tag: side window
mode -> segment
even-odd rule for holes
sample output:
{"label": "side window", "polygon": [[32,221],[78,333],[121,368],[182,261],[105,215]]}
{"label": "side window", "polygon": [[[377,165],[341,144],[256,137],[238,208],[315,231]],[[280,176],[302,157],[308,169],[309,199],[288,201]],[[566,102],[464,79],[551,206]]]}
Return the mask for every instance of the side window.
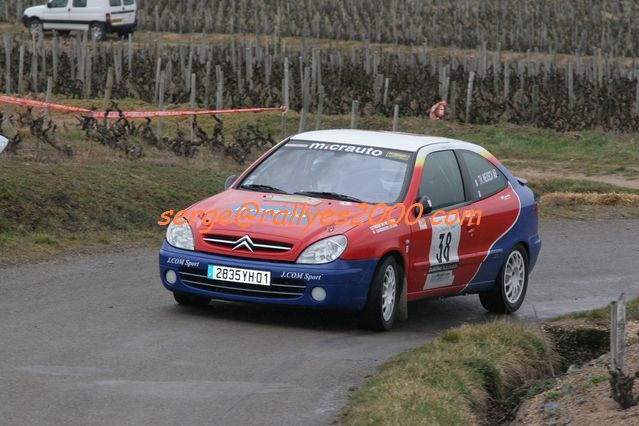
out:
{"label": "side window", "polygon": [[77,8],[86,7],[87,7],[87,0],[73,0],[73,7]]}
{"label": "side window", "polygon": [[68,3],[69,0],[50,0],[51,8],[59,8],[66,7]]}
{"label": "side window", "polygon": [[452,151],[442,151],[430,154],[426,159],[423,170],[422,179],[420,186],[420,196],[427,196],[431,199],[434,210],[465,202],[465,195],[461,171],[455,155]]}
{"label": "side window", "polygon": [[494,164],[477,154],[470,151],[460,151],[461,156],[467,167],[471,183],[473,198],[480,199],[490,196],[504,189],[509,184],[507,180]]}
{"label": "side window", "polygon": [[135,0],[123,0],[123,4],[126,6],[130,5],[134,5],[135,4]]}
{"label": "side window", "polygon": [[122,0],[110,0],[109,3],[111,7],[123,6],[122,5]]}

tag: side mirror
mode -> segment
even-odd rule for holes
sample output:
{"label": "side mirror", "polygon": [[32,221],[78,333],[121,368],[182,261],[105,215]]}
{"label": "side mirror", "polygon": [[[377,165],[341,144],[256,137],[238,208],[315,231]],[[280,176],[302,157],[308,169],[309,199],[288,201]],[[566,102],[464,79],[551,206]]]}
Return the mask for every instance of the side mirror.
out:
{"label": "side mirror", "polygon": [[232,175],[228,177],[225,182],[224,187],[225,190],[229,189],[237,179],[239,177],[236,175]]}
{"label": "side mirror", "polygon": [[2,136],[0,136],[0,152],[1,154],[8,145],[8,139]]}
{"label": "side mirror", "polygon": [[48,1],[47,4],[47,8],[52,8],[52,1]]}
{"label": "side mirror", "polygon": [[[427,215],[433,212],[433,207],[431,199],[427,196],[422,196],[418,199],[417,203],[421,205],[422,207],[421,216]],[[415,215],[416,217],[420,217],[420,211],[419,207],[415,207]]]}

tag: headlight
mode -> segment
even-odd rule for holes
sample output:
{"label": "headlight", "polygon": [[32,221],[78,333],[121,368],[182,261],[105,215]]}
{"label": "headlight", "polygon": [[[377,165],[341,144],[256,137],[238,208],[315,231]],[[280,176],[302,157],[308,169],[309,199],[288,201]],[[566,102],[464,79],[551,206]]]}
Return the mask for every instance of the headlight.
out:
{"label": "headlight", "polygon": [[347,244],[347,238],[342,235],[327,238],[319,241],[313,244],[304,250],[297,260],[297,263],[308,264],[323,264],[331,262],[339,258],[346,248]]}
{"label": "headlight", "polygon": [[169,244],[174,247],[182,249],[190,250],[194,250],[194,243],[193,234],[189,224],[175,225],[172,221],[167,229],[166,238]]}

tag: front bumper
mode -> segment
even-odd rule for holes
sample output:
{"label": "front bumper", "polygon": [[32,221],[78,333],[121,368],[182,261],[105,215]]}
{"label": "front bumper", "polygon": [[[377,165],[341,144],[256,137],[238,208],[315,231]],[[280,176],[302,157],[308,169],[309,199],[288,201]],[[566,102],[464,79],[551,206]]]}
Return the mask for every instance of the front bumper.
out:
{"label": "front bumper", "polygon": [[[362,310],[366,302],[369,288],[377,263],[376,259],[349,261],[339,260],[323,265],[304,265],[292,263],[236,258],[174,248],[164,241],[159,257],[161,282],[168,291],[195,294],[223,300],[269,304],[299,306],[328,309]],[[267,271],[271,271],[272,283],[271,287],[262,287],[216,281],[206,278],[208,265],[215,265]],[[311,294],[314,287],[322,287],[326,292],[326,299],[321,302],[312,299]],[[173,270],[177,275],[177,282],[172,285],[167,282],[166,275],[169,270]]]}

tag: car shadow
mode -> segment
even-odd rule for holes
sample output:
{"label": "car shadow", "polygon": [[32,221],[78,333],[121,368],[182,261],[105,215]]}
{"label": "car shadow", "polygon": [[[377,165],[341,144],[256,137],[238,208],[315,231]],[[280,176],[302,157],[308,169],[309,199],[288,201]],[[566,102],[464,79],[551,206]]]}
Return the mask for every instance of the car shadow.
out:
{"label": "car shadow", "polygon": [[[172,314],[192,316],[197,318],[248,323],[257,326],[263,326],[305,329],[309,330],[343,332],[367,334],[376,332],[358,328],[359,312],[347,311],[323,310],[286,306],[265,305],[214,300],[207,307],[190,307],[175,305],[168,307]],[[433,333],[464,324],[489,321],[499,317],[487,313],[481,306],[477,297],[456,297],[424,300],[409,303],[409,317],[407,321],[397,321],[392,332],[423,333]]]}

